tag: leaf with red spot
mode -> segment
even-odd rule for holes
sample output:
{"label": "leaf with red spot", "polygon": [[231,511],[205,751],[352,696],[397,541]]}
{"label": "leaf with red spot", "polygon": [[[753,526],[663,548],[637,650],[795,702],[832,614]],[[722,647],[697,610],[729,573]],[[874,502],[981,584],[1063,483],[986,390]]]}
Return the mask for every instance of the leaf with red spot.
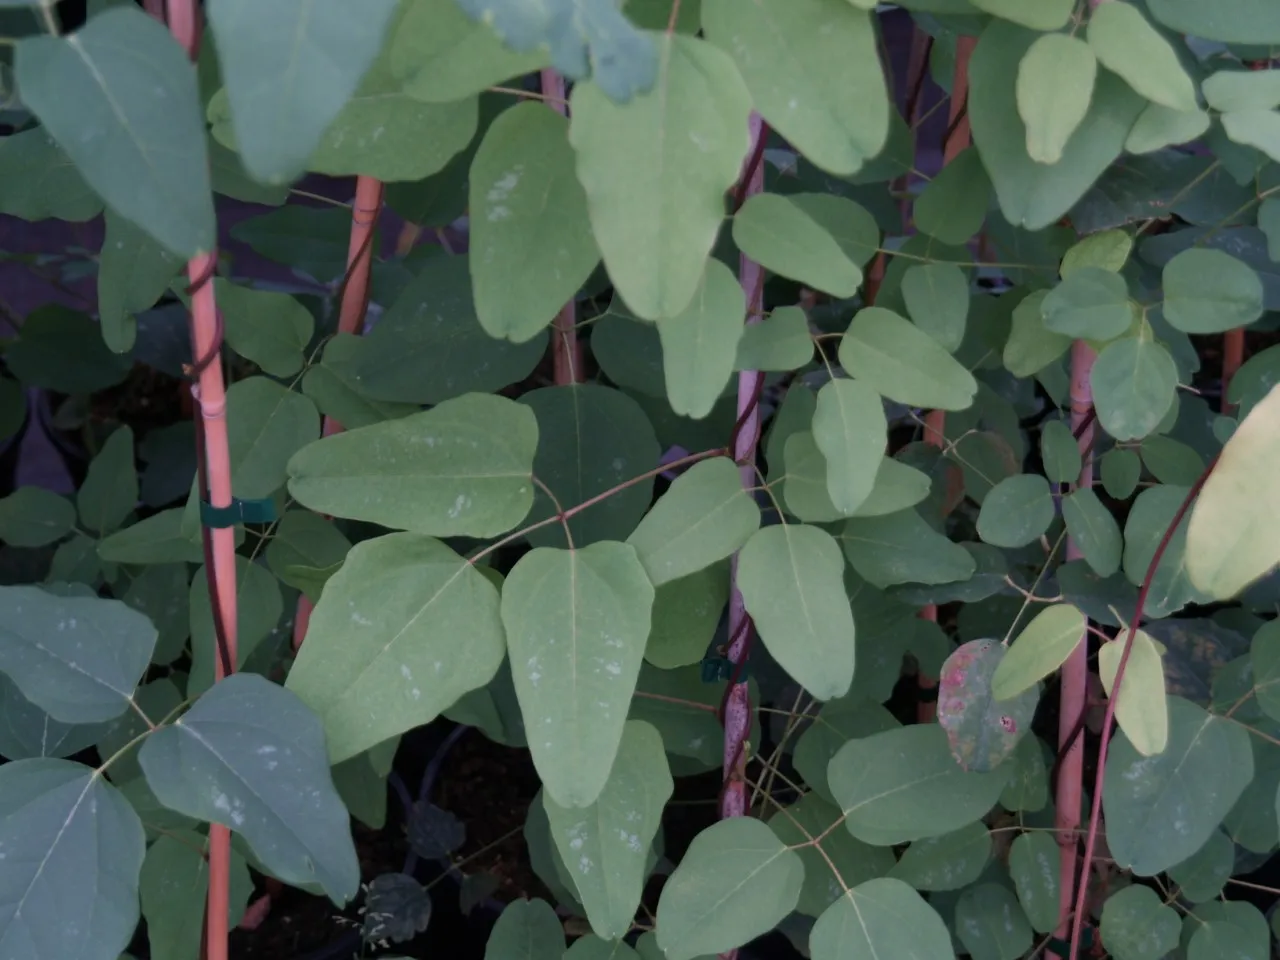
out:
{"label": "leaf with red spot", "polygon": [[992,690],[992,677],[1007,651],[999,641],[983,639],[969,642],[956,649],[944,663],[940,681],[937,718],[947,734],[953,756],[963,769],[981,772],[992,770],[1011,754],[1019,741],[1029,730],[1041,692],[1039,683],[1010,700],[996,700]]}

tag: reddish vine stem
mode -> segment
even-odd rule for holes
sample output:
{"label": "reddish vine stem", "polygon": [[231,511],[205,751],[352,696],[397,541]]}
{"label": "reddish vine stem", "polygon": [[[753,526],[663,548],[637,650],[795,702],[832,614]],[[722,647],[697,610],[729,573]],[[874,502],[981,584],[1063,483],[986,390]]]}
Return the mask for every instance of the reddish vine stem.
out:
{"label": "reddish vine stem", "polygon": [[1105,780],[1105,767],[1115,711],[1132,645],[1143,615],[1146,601],[1159,565],[1172,539],[1198,494],[1216,466],[1219,458],[1215,456],[1190,488],[1157,545],[1140,586],[1134,613],[1130,621],[1102,723],[1094,786],[1080,881],[1076,895],[1072,925],[1069,960],[1078,960],[1087,891],[1087,879],[1093,860],[1101,814],[1102,797]]}
{"label": "reddish vine stem", "polygon": [[1226,332],[1223,337],[1223,363],[1221,383],[1220,411],[1227,414],[1232,406],[1228,399],[1229,386],[1243,363],[1245,350],[1245,332],[1243,328],[1236,328]]}
{"label": "reddish vine stem", "polygon": [[[583,367],[581,346],[576,329],[576,302],[571,298],[559,311],[553,323],[552,336],[553,374],[555,385],[565,385],[580,383],[583,379]],[[551,108],[567,116],[568,107],[563,76],[556,69],[546,68],[540,72],[541,90]]]}
{"label": "reddish vine stem", "polygon": [[[749,688],[743,677],[754,630],[737,582],[737,555],[731,560],[728,661],[733,665],[719,713],[724,729],[723,777],[719,807],[721,819],[746,815],[746,789],[743,766],[751,715]],[[743,371],[738,380],[738,415],[731,441],[732,454],[740,469],[742,485],[749,489],[755,486],[755,455],[761,432],[759,405],[765,376],[759,371]],[[732,211],[736,214],[750,195],[763,191],[763,157],[769,129],[759,114],[752,112],[750,126],[753,147],[744,167],[732,201]],[[747,324],[760,322],[763,311],[763,269],[745,255],[740,258],[740,281],[747,298]],[[727,958],[736,957],[736,950],[722,955]]]}

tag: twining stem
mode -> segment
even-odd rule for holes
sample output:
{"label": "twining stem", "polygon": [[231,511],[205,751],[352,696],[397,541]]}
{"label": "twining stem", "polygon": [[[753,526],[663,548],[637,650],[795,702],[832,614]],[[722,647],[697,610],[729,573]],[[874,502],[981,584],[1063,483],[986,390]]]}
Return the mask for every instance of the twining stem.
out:
{"label": "twining stem", "polygon": [[[976,37],[962,36],[957,39],[955,67],[949,111],[948,133],[943,145],[943,165],[953,161],[970,144],[970,131],[967,109],[969,59],[976,44]],[[925,416],[924,442],[939,449],[945,447],[945,411],[933,410]],[[917,707],[917,719],[921,722],[932,722],[936,717],[936,700],[922,698]],[[950,465],[946,471],[947,494],[944,506],[944,512],[952,502],[951,490],[954,485],[957,472]],[[920,690],[937,689],[938,681],[920,672],[917,681]],[[936,622],[938,613],[936,604],[928,604],[921,609],[919,616],[923,619]]]}
{"label": "twining stem", "polygon": [[1223,339],[1223,352],[1220,409],[1222,413],[1226,414],[1230,412],[1231,404],[1228,399],[1228,392],[1232,380],[1243,364],[1245,348],[1245,332],[1243,328],[1236,328],[1225,332]]}
{"label": "twining stem", "polygon": [[1080,955],[1080,943],[1087,890],[1087,878],[1093,860],[1100,818],[1107,756],[1116,707],[1134,639],[1144,614],[1145,604],[1160,562],[1182,521],[1218,462],[1216,456],[1188,490],[1181,504],[1165,530],[1152,556],[1140,587],[1133,615],[1129,622],[1126,636],[1102,723],[1090,815],[1086,838],[1080,885],[1075,897],[1074,918],[1072,923],[1069,960],[1076,960]]}
{"label": "twining stem", "polygon": [[[583,368],[581,346],[577,336],[576,323],[576,305],[572,297],[559,311],[553,323],[552,338],[553,368],[555,385],[566,385],[583,382]],[[559,72],[551,68],[541,70],[540,78],[542,94],[551,108],[563,115],[567,115],[568,105],[565,96],[565,80]]]}
{"label": "twining stem", "polygon": [[[746,785],[742,776],[746,740],[749,734],[751,719],[748,683],[738,681],[747,655],[751,625],[737,581],[737,554],[731,560],[728,634],[731,641],[727,653],[733,672],[723,703],[722,718],[724,729],[723,773],[725,784],[721,794],[720,817],[726,818],[746,815]],[[756,485],[755,457],[761,431],[759,400],[765,374],[749,369],[739,374],[737,388],[737,413],[732,454],[740,470],[742,486],[749,489]],[[751,196],[762,192],[764,184],[763,154],[768,130],[759,114],[752,112],[750,119],[751,148],[734,195],[734,212]],[[761,322],[763,309],[763,268],[743,254],[740,258],[739,280],[746,296],[748,325]],[[736,956],[735,950],[725,956]]]}
{"label": "twining stem", "polygon": [[[1077,850],[1083,787],[1084,738],[1078,735],[1077,720],[1083,717],[1087,692],[1088,672],[1088,637],[1082,633],[1081,640],[1061,668],[1059,743],[1060,757],[1056,782],[1055,819],[1060,849],[1060,884],[1059,925],[1054,933],[1059,940],[1065,940],[1075,892]],[[1076,489],[1089,488],[1093,483],[1093,437],[1096,426],[1090,375],[1096,354],[1084,341],[1075,341],[1071,355],[1071,427],[1084,458]],[[1081,559],[1083,555],[1076,543],[1068,537],[1066,556],[1068,561]],[[1087,887],[1087,868],[1081,875],[1080,889],[1082,894]]]}
{"label": "twining stem", "polygon": [[[368,308],[373,248],[377,223],[382,209],[384,193],[384,182],[372,177],[358,176],[356,183],[355,199],[352,208],[352,223],[349,240],[347,267],[340,288],[340,303],[337,333],[356,334],[361,331]],[[293,646],[296,652],[305,639],[315,604],[303,593],[297,601],[293,638]],[[344,430],[342,424],[327,415],[323,420],[322,436],[331,436]]]}

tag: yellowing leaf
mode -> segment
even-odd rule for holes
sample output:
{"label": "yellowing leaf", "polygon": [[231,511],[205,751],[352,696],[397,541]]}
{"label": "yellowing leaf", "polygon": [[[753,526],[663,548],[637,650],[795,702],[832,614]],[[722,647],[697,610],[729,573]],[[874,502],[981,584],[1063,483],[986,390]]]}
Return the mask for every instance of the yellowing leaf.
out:
{"label": "yellowing leaf", "polygon": [[1108,2],[1097,5],[1091,12],[1088,28],[1088,43],[1102,64],[1125,79],[1136,91],[1154,103],[1179,111],[1197,111],[1198,106],[1194,84],[1183,68],[1171,43],[1150,24],[1136,6],[1121,2]]}
{"label": "yellowing leaf", "polygon": [[1086,618],[1080,610],[1069,604],[1056,604],[1042,610],[1022,631],[992,676],[992,691],[997,700],[1012,699],[1052,673],[1065,662],[1084,637]]}
{"label": "yellowing leaf", "polygon": [[1098,653],[1099,674],[1108,697],[1116,700],[1115,718],[1135,749],[1144,756],[1154,756],[1163,752],[1168,742],[1169,723],[1162,658],[1154,640],[1141,629],[1134,633],[1132,646],[1118,696],[1112,696],[1115,680],[1128,631],[1123,631],[1116,639],[1103,644]]}
{"label": "yellowing leaf", "polygon": [[1063,34],[1049,33],[1037,39],[1026,52],[1019,67],[1016,85],[1018,111],[1026,127],[1026,150],[1031,159],[1044,164],[1054,164],[1061,160],[1067,142],[1088,112],[1097,70],[1097,59],[1085,41]]}
{"label": "yellowing leaf", "polygon": [[1275,479],[1280,468],[1280,391],[1274,388],[1252,410],[1228,440],[1193,509],[1188,527],[1185,566],[1196,588],[1218,599],[1231,598],[1280,562],[1280,486]]}

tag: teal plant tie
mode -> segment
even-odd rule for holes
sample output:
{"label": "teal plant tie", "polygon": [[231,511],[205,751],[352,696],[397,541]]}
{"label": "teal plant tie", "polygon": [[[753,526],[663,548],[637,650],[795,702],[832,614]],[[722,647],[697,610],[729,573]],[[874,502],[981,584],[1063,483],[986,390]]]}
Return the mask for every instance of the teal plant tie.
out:
{"label": "teal plant tie", "polygon": [[272,498],[242,499],[233,497],[230,504],[224,507],[215,507],[207,501],[202,501],[200,505],[201,524],[207,528],[218,529],[233,527],[243,523],[262,524],[270,523],[277,519],[277,512],[275,502]]}

